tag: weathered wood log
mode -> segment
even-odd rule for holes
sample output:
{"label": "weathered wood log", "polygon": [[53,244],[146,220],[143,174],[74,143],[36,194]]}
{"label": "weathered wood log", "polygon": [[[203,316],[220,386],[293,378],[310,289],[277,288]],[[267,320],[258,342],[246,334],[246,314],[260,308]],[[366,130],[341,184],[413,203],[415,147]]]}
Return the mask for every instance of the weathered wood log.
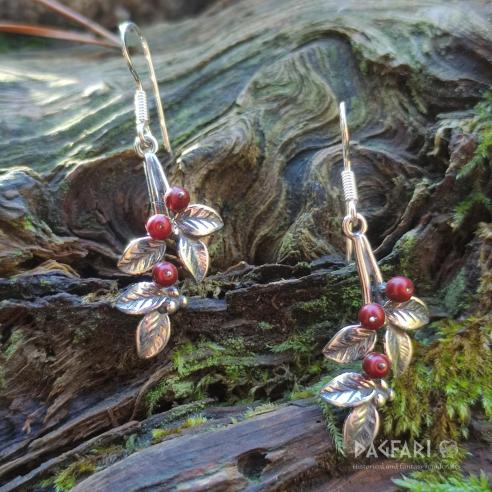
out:
{"label": "weathered wood log", "polygon": [[[326,440],[319,408],[312,407],[290,407],[274,413],[258,417],[233,426],[162,443],[135,454],[89,479],[74,489],[80,491],[121,489],[126,490],[169,490],[180,487],[196,490],[234,491],[245,490],[248,486],[252,489],[287,489],[296,483],[301,473],[320,479],[315,475],[324,474],[323,463],[329,460],[330,443]],[[252,485],[261,476],[264,483],[261,488]]]}
{"label": "weathered wood log", "polygon": [[[166,351],[153,361],[138,361],[134,348],[135,319],[111,308],[117,290],[131,281],[116,269],[116,259],[128,240],[142,233],[149,206],[141,163],[131,149],[134,137],[132,81],[121,55],[94,48],[47,48],[2,54],[0,170],[0,308],[0,483],[12,489],[46,463],[132,420],[206,397],[230,405],[242,400],[277,400],[315,382],[329,369],[321,364],[321,347],[344,322],[353,321],[360,302],[355,269],[344,265],[340,221],[344,211],[340,186],[341,153],[336,102],[346,100],[353,140],[352,158],[359,185],[360,206],[370,225],[369,235],[387,275],[402,270],[413,277],[421,294],[430,302],[434,319],[458,315],[464,310],[460,299],[475,292],[481,273],[477,259],[483,240],[476,237],[478,223],[492,220],[488,201],[475,198],[492,195],[490,168],[478,165],[461,180],[456,176],[473,158],[479,139],[474,108],[492,81],[488,2],[476,1],[443,5],[438,1],[395,2],[381,10],[378,1],[361,6],[355,2],[341,9],[335,1],[254,0],[237,4],[209,15],[171,25],[161,24],[146,31],[152,49],[177,161],[164,161],[171,182],[186,185],[195,199],[219,209],[226,226],[210,243],[213,275],[198,287],[187,279],[183,287],[192,297],[189,309],[174,316],[172,339]],[[308,483],[301,461],[284,483]],[[127,459],[137,462],[172,445],[164,443]],[[235,467],[233,475],[238,491],[249,487]],[[257,490],[276,490],[265,478]],[[229,429],[213,434],[228,442]],[[331,452],[327,434],[315,437],[325,439],[324,452]],[[289,439],[279,446],[291,453]],[[233,463],[233,451],[223,461]],[[104,471],[93,480],[106,480]],[[128,477],[127,490],[135,486]]]}

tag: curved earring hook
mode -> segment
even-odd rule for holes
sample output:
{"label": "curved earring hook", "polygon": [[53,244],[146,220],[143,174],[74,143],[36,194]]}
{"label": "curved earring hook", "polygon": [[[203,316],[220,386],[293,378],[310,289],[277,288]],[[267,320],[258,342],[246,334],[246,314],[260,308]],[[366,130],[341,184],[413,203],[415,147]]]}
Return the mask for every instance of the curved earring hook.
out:
{"label": "curved earring hook", "polygon": [[156,102],[160,128],[164,147],[171,156],[172,152],[165,120],[164,111],[160,95],[157,81],[149,47],[147,42],[139,28],[134,22],[125,22],[119,26],[123,55],[127,62],[130,71],[135,80],[138,91],[143,91],[142,81],[136,69],[130,54],[127,42],[127,36],[133,32],[139,39],[148,67],[151,81]]}
{"label": "curved earring hook", "polygon": [[342,148],[344,167],[345,171],[351,171],[351,165],[349,153],[349,147],[350,143],[348,127],[346,115],[345,103],[341,102],[339,106],[340,120],[340,126],[342,138]]}
{"label": "curved earring hook", "polygon": [[339,106],[340,118],[340,126],[342,137],[342,150],[344,166],[344,169],[341,174],[342,176],[342,183],[347,209],[347,214],[354,220],[356,219],[357,213],[356,207],[358,198],[357,188],[354,174],[351,169],[351,165],[349,151],[350,142],[346,114],[345,107],[345,103],[341,102]]}
{"label": "curved earring hook", "polygon": [[357,213],[357,206],[358,196],[355,176],[351,169],[351,165],[349,151],[350,141],[346,114],[345,103],[341,102],[339,106],[340,124],[342,139],[342,152],[344,165],[344,169],[341,173],[343,190],[346,206],[346,217],[343,222],[347,224],[343,229],[346,236],[346,252],[347,262],[350,262],[353,253],[352,230],[352,226],[357,223],[363,226],[363,217]]}

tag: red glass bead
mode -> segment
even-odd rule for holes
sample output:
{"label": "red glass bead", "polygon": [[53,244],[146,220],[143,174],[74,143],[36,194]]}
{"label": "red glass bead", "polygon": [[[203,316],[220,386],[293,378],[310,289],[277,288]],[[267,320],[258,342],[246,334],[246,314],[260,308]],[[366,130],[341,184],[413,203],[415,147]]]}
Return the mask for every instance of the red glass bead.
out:
{"label": "red glass bead", "polygon": [[156,264],[153,268],[152,274],[154,282],[160,286],[166,287],[170,286],[176,282],[178,278],[178,272],[176,267],[172,263],[166,262],[162,262]]}
{"label": "red glass bead", "polygon": [[151,216],[148,220],[146,224],[146,229],[148,233],[153,239],[160,240],[164,240],[169,237],[172,231],[172,224],[170,219],[168,216],[161,214],[156,214]]}
{"label": "red glass bead", "polygon": [[397,276],[392,278],[387,282],[386,287],[386,293],[387,297],[393,301],[399,302],[403,302],[407,301],[411,298],[414,293],[415,289],[412,281],[408,278],[404,276]]}
{"label": "red glass bead", "polygon": [[382,327],[385,323],[385,313],[383,308],[380,304],[374,303],[370,303],[372,304],[367,304],[361,307],[359,311],[358,318],[362,326],[368,329],[376,330]]}
{"label": "red glass bead", "polygon": [[371,352],[364,357],[362,365],[363,369],[368,376],[372,378],[382,378],[386,376],[389,372],[391,367],[391,362],[385,354],[375,352]]}
{"label": "red glass bead", "polygon": [[165,201],[166,207],[174,212],[180,211],[186,208],[189,204],[190,198],[189,192],[185,189],[180,187],[173,187],[168,190],[165,196]]}

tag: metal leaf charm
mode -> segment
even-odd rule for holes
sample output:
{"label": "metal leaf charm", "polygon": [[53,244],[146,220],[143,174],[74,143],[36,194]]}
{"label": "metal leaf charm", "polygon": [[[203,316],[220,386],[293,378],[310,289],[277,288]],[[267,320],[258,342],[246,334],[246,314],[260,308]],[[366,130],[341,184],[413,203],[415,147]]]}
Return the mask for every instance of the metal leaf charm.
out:
{"label": "metal leaf charm", "polygon": [[358,373],[345,373],[336,377],[321,390],[320,395],[327,402],[340,407],[351,407],[360,405],[371,399],[375,394],[375,388],[373,383]]}
{"label": "metal leaf charm", "polygon": [[385,336],[385,351],[392,364],[392,369],[395,375],[400,375],[407,369],[412,359],[413,351],[412,342],[408,334],[396,327],[388,325]]}
{"label": "metal leaf charm", "polygon": [[429,316],[428,309],[425,303],[416,297],[413,297],[408,301],[401,303],[390,301],[387,302],[384,307],[388,322],[397,327],[406,330],[413,330],[421,327],[425,325],[429,322]]}
{"label": "metal leaf charm", "polygon": [[140,322],[137,328],[136,335],[136,343],[138,355],[143,358],[150,358],[156,355],[165,347],[169,340],[171,332],[171,328],[169,316],[166,314],[162,314],[157,311],[152,311],[146,315]]}
{"label": "metal leaf charm", "polygon": [[142,282],[131,285],[119,294],[115,301],[115,307],[119,310],[127,314],[138,315],[146,314],[160,307],[168,298],[159,287],[152,282]]}
{"label": "metal leaf charm", "polygon": [[165,257],[166,245],[165,241],[158,241],[154,240],[149,237],[144,237],[142,238],[138,238],[130,242],[124,251],[118,263],[118,267],[125,272],[134,275],[142,274],[151,269],[154,265]]}
{"label": "metal leaf charm", "polygon": [[206,246],[202,241],[186,237],[185,235],[181,234],[178,241],[178,251],[181,262],[193,276],[197,282],[201,282],[206,275],[209,264],[209,254]]}
{"label": "metal leaf charm", "polygon": [[365,403],[354,408],[350,413],[345,421],[343,431],[345,450],[349,453],[358,456],[371,445],[379,430],[380,422],[379,414],[375,406],[371,403]]}
{"label": "metal leaf charm", "polygon": [[376,342],[377,335],[375,331],[366,329],[359,325],[352,325],[344,328],[337,332],[327,345],[323,348],[323,353],[326,357],[339,363],[346,363],[355,361],[363,358],[366,354],[372,350]]}
{"label": "metal leaf charm", "polygon": [[176,216],[176,223],[183,233],[191,236],[198,237],[206,236],[222,228],[223,226],[223,221],[216,211],[209,207],[197,204],[194,204],[189,206],[183,211]]}

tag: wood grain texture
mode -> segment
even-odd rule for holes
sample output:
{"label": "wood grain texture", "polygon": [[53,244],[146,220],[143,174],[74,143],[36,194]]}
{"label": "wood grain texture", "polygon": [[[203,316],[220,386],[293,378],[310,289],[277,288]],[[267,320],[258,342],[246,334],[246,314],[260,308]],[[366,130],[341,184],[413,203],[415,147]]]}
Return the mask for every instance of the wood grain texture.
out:
{"label": "wood grain texture", "polygon": [[[286,2],[281,9],[273,1],[240,3],[213,16],[213,20],[192,20],[148,30],[168,119],[171,139],[179,157],[178,165],[168,165],[171,181],[184,183],[197,201],[216,207],[225,219],[224,233],[214,240],[214,266],[224,267],[240,260],[259,262],[309,260],[342,248],[337,218],[341,215],[339,134],[336,101],[347,100],[362,208],[371,223],[370,236],[376,246],[386,234],[386,252],[405,231],[392,235],[405,214],[406,224],[414,224],[428,200],[421,196],[417,210],[409,207],[416,189],[426,196],[445,171],[442,160],[433,155],[429,133],[441,125],[445,114],[472,108],[491,81],[489,38],[486,3],[474,2],[467,16],[460,15],[462,4],[446,6],[431,2],[394,3],[390,13],[371,2],[363,8],[353,4],[339,11],[336,2]],[[97,271],[113,266],[115,257],[128,239],[141,232],[147,205],[141,165],[129,150],[134,137],[131,78],[120,55],[95,50],[62,48],[55,50],[48,66],[39,54],[3,55],[5,104],[3,129],[9,137],[0,141],[0,167],[29,166],[37,175],[19,170],[2,178],[2,186],[25,190],[20,196],[3,196],[8,212],[1,223],[22,221],[30,213],[36,234],[15,227],[14,238],[4,244],[1,268],[7,275],[34,257],[81,257]]]}
{"label": "wood grain texture", "polygon": [[[111,308],[117,292],[131,281],[115,265],[128,240],[143,235],[148,206],[142,163],[134,154],[133,82],[121,56],[94,48],[53,47],[1,54],[0,177],[0,276],[0,387],[0,484],[13,484],[50,460],[128,422],[146,417],[145,395],[163,381],[180,376],[170,357],[187,342],[221,344],[232,338],[241,338],[249,377],[232,383],[225,368],[191,376],[195,386],[206,376],[215,378],[203,386],[204,396],[229,404],[242,400],[278,400],[297,385],[312,384],[320,375],[305,373],[301,354],[270,349],[293,337],[316,329],[310,348],[314,362],[322,359],[321,349],[338,329],[355,321],[358,295],[355,270],[342,262],[344,242],[340,229],[343,206],[339,172],[342,166],[337,102],[345,99],[353,142],[352,158],[359,186],[360,208],[370,222],[369,237],[383,263],[385,276],[404,271],[414,279],[419,295],[432,302],[431,320],[455,313],[443,300],[445,288],[461,274],[470,293],[478,283],[481,240],[475,236],[479,222],[491,222],[490,210],[478,203],[460,224],[455,221],[456,208],[471,190],[492,196],[489,167],[461,180],[456,175],[473,156],[479,138],[474,129],[475,107],[492,81],[489,2],[394,1],[382,8],[379,1],[349,2],[342,8],[335,0],[245,0],[200,18],[145,29],[154,57],[176,161],[163,160],[170,182],[187,186],[194,202],[205,203],[220,212],[226,226],[209,243],[212,276],[199,288],[187,279],[183,290],[191,296],[190,308],[173,316],[173,335],[167,348],[153,361],[139,361],[134,350],[135,319]],[[163,398],[159,412],[189,402],[171,393]],[[219,475],[239,487],[246,483],[244,475],[227,466],[232,475]],[[307,479],[299,468],[299,484]]]}
{"label": "wood grain texture", "polygon": [[[301,470],[313,477],[317,474],[327,474],[324,464],[331,450],[331,445],[325,436],[320,410],[314,406],[304,408],[291,406],[266,415],[259,416],[224,429],[219,429],[158,444],[123,460],[79,484],[73,491],[112,490],[116,487],[122,491],[153,490],[170,490],[182,488],[199,491],[282,490],[296,482],[290,471],[295,468],[297,476]],[[300,467],[297,461],[303,461]]]}

